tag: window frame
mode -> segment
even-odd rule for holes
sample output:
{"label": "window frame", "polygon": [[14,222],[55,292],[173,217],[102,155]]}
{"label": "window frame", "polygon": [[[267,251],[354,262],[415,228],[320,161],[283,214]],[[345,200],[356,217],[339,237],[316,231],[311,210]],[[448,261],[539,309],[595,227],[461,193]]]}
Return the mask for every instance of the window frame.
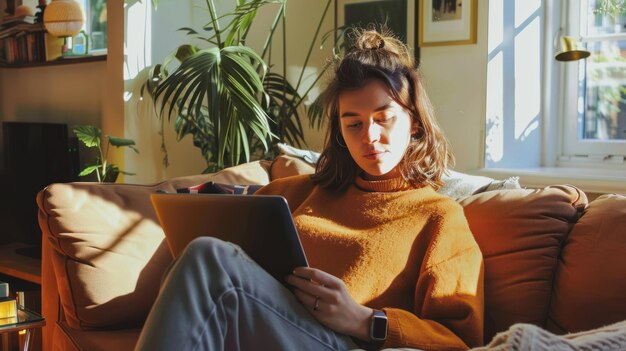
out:
{"label": "window frame", "polygon": [[[585,73],[586,59],[570,62],[559,62],[559,77],[561,90],[559,119],[561,134],[561,150],[558,159],[560,165],[575,163],[598,163],[603,164],[624,162],[626,158],[626,140],[604,140],[582,139],[581,125],[583,121],[583,114],[578,111],[584,108],[584,97],[579,97],[579,83]],[[561,2],[562,26],[565,30],[559,35],[569,35],[581,38],[581,42],[586,42],[602,40],[626,40],[626,33],[616,35],[586,36],[582,29],[585,24],[581,22],[580,9],[588,7],[588,0]]]}
{"label": "window frame", "polygon": [[[85,18],[84,31],[88,34],[90,43],[89,48],[88,55],[103,55],[107,54],[108,50],[108,44],[105,40],[105,48],[93,49],[92,46],[93,39],[92,36],[92,29],[91,16],[92,12],[91,5],[91,0],[76,0],[80,4],[84,11]],[[105,0],[105,2],[109,0]]]}

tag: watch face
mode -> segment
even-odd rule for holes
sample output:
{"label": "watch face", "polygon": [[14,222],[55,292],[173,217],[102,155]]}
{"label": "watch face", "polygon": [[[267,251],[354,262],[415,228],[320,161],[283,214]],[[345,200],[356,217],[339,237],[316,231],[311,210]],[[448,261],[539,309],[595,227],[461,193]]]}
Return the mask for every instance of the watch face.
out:
{"label": "watch face", "polygon": [[372,321],[371,330],[371,335],[370,335],[373,340],[382,341],[386,340],[387,334],[387,318],[383,311],[379,313],[374,314]]}

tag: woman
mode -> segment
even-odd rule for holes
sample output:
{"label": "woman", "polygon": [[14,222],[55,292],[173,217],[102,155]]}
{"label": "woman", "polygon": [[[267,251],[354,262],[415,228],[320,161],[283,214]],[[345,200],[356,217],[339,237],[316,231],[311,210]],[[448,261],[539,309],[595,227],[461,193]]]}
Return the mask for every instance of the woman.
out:
{"label": "woman", "polygon": [[483,318],[482,255],[469,229],[461,207],[454,201],[436,193],[434,189],[441,185],[441,175],[451,158],[444,138],[433,119],[428,99],[419,81],[411,54],[401,42],[373,31],[364,31],[356,39],[354,48],[338,63],[334,77],[325,92],[329,128],[325,147],[314,175],[298,176],[277,180],[259,190],[256,194],[281,194],[288,201],[311,267],[298,267],[285,280],[293,289],[292,293],[253,262],[235,246],[212,238],[195,239],[187,248],[167,275],[161,292],[149,316],[137,346],[138,350],[202,349],[215,350],[341,350],[353,348],[410,347],[431,350],[461,350],[482,344]]}

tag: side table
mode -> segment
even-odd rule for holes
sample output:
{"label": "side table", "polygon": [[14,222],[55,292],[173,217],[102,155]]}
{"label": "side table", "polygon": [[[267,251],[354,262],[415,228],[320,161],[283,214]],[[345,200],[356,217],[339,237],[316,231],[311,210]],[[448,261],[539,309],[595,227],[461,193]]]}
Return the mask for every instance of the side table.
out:
{"label": "side table", "polygon": [[26,332],[23,350],[28,351],[30,348],[30,341],[33,330],[45,326],[45,319],[42,315],[24,308],[19,307],[17,318],[14,318],[6,323],[0,325],[0,334],[5,334],[26,329]]}

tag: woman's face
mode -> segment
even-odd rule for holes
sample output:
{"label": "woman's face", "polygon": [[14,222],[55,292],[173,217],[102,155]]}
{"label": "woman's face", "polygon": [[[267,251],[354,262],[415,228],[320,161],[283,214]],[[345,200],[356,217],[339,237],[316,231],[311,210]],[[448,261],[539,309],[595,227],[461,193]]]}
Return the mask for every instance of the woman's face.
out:
{"label": "woman's face", "polygon": [[399,175],[398,166],[402,160],[411,138],[411,134],[415,131],[417,126],[413,125],[410,113],[393,99],[384,83],[374,80],[359,89],[341,92],[339,96],[339,115],[341,132],[351,156],[363,171],[365,179],[374,180],[390,179]]}

